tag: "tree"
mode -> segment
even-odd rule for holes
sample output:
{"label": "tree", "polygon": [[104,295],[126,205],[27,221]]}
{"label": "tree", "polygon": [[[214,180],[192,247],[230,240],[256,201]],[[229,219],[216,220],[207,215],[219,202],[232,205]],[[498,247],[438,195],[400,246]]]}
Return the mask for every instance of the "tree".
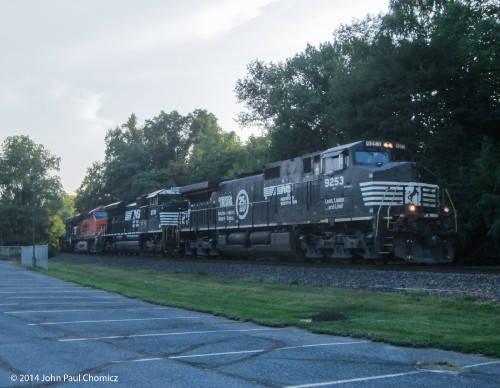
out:
{"label": "tree", "polygon": [[[260,124],[269,132],[271,159],[281,159],[347,142],[363,139],[389,139],[405,143],[416,152],[416,159],[436,172],[440,181],[460,190],[468,185],[461,167],[475,165],[485,136],[493,147],[498,147],[497,125],[500,120],[500,42],[499,7],[496,1],[484,0],[391,0],[389,13],[346,25],[334,32],[333,41],[322,44],[318,49],[309,46],[301,53],[283,63],[252,62],[248,67],[249,76],[237,82],[235,90],[239,101],[244,103],[248,111],[240,115],[240,124]],[[457,197],[458,214],[469,214],[473,207],[463,195]],[[485,235],[481,241],[463,236],[466,250],[487,239]],[[491,217],[483,217],[484,230],[497,229]],[[476,217],[461,219],[471,230],[475,230]],[[488,185],[489,195],[482,197],[491,199],[497,195]]]}
{"label": "tree", "polygon": [[189,151],[188,162],[188,182],[191,183],[209,180],[219,180],[224,178],[228,178],[228,173],[236,159],[237,154],[241,151],[241,142],[234,132],[223,132],[218,124],[215,116],[205,111],[198,110],[195,113],[191,127],[191,137],[192,145]]}
{"label": "tree", "polygon": [[51,215],[49,219],[50,229],[50,246],[57,249],[60,245],[60,238],[65,235],[65,221],[71,218],[76,214],[75,203],[75,195],[64,195],[62,199],[62,208],[58,212]]}
{"label": "tree", "polygon": [[82,213],[87,212],[95,208],[112,202],[111,195],[105,191],[105,186],[106,186],[103,163],[98,162],[94,162],[87,170],[86,174],[82,182],[76,192],[76,196],[74,200],[75,208],[77,212]]}
{"label": "tree", "polygon": [[242,173],[252,173],[261,171],[264,165],[269,162],[273,161],[270,156],[270,148],[269,150],[270,143],[269,136],[259,136],[251,135],[247,141],[239,148],[239,152],[236,156],[231,168],[228,171],[226,175],[229,177],[234,177]]}
{"label": "tree", "polygon": [[59,170],[60,158],[54,156],[41,145],[35,143],[27,136],[13,136],[5,139],[0,149],[0,221],[3,243],[9,245],[31,245],[33,237],[33,216],[35,223],[35,243],[48,243],[53,237],[57,240],[58,236],[49,237],[51,232],[51,226],[50,219],[61,209],[63,192],[60,179],[56,174]]}
{"label": "tree", "polygon": [[103,182],[103,191],[109,201],[127,200],[131,201],[144,192],[143,190],[148,188],[143,185],[138,186],[133,178],[138,177],[150,167],[149,156],[145,146],[144,135],[144,129],[137,127],[137,119],[133,113],[128,121],[120,127],[108,130],[105,139],[106,144],[105,159],[102,166]]}
{"label": "tree", "polygon": [[295,56],[284,63],[266,64],[260,61],[254,61],[248,66],[249,76],[244,79],[238,80],[235,89],[238,100],[246,105],[248,111],[239,115],[239,121],[242,126],[261,125],[269,131],[271,153],[274,159],[282,159],[292,157],[309,151],[322,149],[326,146],[338,142],[337,126],[331,112],[331,104],[328,92],[333,78],[342,65],[343,60],[337,47],[329,43],[323,43],[319,50],[312,46],[307,46],[304,52]]}
{"label": "tree", "polygon": [[460,179],[453,183],[452,189],[459,204],[469,204],[469,206],[460,206],[460,239],[463,243],[461,261],[468,263],[487,265],[500,265],[500,160],[499,156],[500,146],[497,141],[496,145],[489,137],[483,137],[480,152],[474,153],[475,157],[471,164],[460,167],[458,173]]}

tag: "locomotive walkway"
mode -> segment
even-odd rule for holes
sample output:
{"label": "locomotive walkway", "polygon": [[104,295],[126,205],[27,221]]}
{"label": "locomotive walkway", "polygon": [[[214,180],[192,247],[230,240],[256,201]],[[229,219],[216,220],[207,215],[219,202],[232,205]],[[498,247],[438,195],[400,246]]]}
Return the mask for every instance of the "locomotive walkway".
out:
{"label": "locomotive walkway", "polygon": [[391,346],[358,339],[313,334],[293,328],[270,328],[196,312],[157,306],[111,293],[72,284],[0,261],[0,387],[55,386],[88,387],[92,386],[149,387],[222,387],[312,387],[342,385],[398,387],[448,387],[496,387],[500,378],[500,360],[432,349],[415,349]]}

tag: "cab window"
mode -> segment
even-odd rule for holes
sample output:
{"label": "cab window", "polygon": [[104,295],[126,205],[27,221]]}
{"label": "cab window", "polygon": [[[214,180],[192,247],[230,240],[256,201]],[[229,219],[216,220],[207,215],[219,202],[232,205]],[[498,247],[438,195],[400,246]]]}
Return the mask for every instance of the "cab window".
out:
{"label": "cab window", "polygon": [[356,151],[355,154],[355,159],[356,163],[361,164],[375,164],[380,163],[384,164],[389,162],[389,153],[387,152],[378,152],[360,151]]}
{"label": "cab window", "polygon": [[96,212],[95,213],[95,218],[98,219],[106,218],[108,216],[107,213],[108,212],[102,211],[98,211]]}

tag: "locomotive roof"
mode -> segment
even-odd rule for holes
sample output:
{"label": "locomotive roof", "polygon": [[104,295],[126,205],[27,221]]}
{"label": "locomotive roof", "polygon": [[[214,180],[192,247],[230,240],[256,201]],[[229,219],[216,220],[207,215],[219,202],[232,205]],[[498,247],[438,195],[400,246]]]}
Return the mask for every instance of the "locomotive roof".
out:
{"label": "locomotive roof", "polygon": [[106,211],[112,210],[121,207],[123,207],[125,203],[124,201],[121,201],[113,203],[107,205],[103,207]]}
{"label": "locomotive roof", "polygon": [[[314,152],[306,154],[299,156],[299,158],[303,158],[306,157],[320,154],[321,155],[329,154],[339,152],[345,149],[350,148],[356,145],[362,144],[365,142],[363,141],[357,141],[355,142],[338,146],[327,149],[323,151]],[[281,163],[285,160],[281,160],[279,161],[271,162],[264,165],[263,169],[265,169],[281,165]],[[296,158],[292,158],[290,159],[284,159],[287,160],[293,160]]]}
{"label": "locomotive roof", "polygon": [[150,193],[147,195],[147,199],[153,198],[154,197],[158,195],[176,194],[180,194],[180,188],[178,187],[173,187],[169,189],[161,189],[154,192]]}
{"label": "locomotive roof", "polygon": [[333,153],[349,148],[354,147],[352,146],[358,145],[364,143],[364,141],[357,141],[352,143],[351,143],[334,147],[328,149],[322,152],[322,154]]}

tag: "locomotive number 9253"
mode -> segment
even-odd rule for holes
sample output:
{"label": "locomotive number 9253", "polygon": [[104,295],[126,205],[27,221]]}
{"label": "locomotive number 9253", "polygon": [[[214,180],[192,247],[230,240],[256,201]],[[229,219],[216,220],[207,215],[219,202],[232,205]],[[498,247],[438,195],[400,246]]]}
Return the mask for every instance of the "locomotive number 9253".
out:
{"label": "locomotive number 9253", "polygon": [[343,186],[345,182],[344,177],[342,176],[338,176],[336,177],[326,178],[324,182],[325,182],[325,186],[326,188],[330,187]]}

